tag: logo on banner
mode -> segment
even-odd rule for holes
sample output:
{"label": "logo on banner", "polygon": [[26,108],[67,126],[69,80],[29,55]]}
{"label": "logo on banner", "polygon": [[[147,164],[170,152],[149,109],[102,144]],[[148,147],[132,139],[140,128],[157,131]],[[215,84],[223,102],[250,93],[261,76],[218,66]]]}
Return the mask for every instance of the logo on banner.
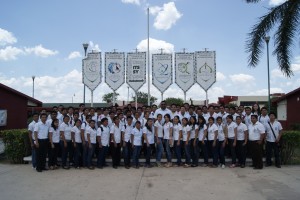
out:
{"label": "logo on banner", "polygon": [[185,62],[187,63],[179,63],[178,66],[178,71],[182,73],[178,76],[180,80],[184,83],[188,83],[186,82],[190,81],[191,77],[191,75],[189,71],[188,64],[189,66],[189,62]]}
{"label": "logo on banner", "polygon": [[157,73],[155,73],[155,76],[156,80],[162,84],[164,84],[170,77],[170,75],[168,71],[167,71],[169,66],[170,65],[166,64],[159,63],[160,66],[159,67],[157,71]]}
{"label": "logo on banner", "polygon": [[119,63],[111,62],[110,64],[109,62],[108,69],[109,72],[108,77],[111,81],[115,83],[120,79],[121,65]]}
{"label": "logo on banner", "polygon": [[200,75],[199,76],[202,80],[206,82],[213,78],[214,76],[213,70],[209,65],[208,66],[206,62],[202,67],[200,67],[198,72],[199,72]]}
{"label": "logo on banner", "polygon": [[97,72],[98,62],[94,61],[92,61],[85,65],[85,67],[84,74],[87,80],[93,83],[94,82],[99,78],[99,74]]}
{"label": "logo on banner", "polygon": [[139,65],[136,65],[132,66],[132,74],[135,75],[139,75],[140,73],[140,66]]}

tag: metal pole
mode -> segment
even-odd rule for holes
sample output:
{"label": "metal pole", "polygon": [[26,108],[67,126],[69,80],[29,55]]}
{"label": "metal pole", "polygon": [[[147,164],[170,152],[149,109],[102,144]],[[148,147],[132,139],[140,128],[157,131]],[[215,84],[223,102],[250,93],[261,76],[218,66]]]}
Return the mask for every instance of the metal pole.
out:
{"label": "metal pole", "polygon": [[208,93],[206,89],[205,93],[206,91],[206,106],[208,106]]}
{"label": "metal pole", "polygon": [[267,63],[268,79],[268,112],[270,112],[271,105],[270,96],[270,79],[269,64],[269,44],[270,36],[266,36],[264,39],[267,45]]}
{"label": "metal pole", "polygon": [[34,84],[35,76],[32,76],[33,83],[33,87],[32,96],[34,99]]}
{"label": "metal pole", "polygon": [[126,88],[128,88],[128,92],[127,101],[127,105],[129,102],[129,86]]}
{"label": "metal pole", "polygon": [[147,59],[148,61],[147,66],[148,64],[147,68],[148,66],[148,106],[150,106],[150,46],[149,48],[150,42],[149,26],[149,6],[147,9],[147,35],[148,33],[147,47],[148,59]]}
{"label": "metal pole", "polygon": [[[85,54],[85,59],[87,54],[87,49],[89,45],[87,44],[89,43],[84,43],[83,46]],[[84,88],[83,101],[84,105],[85,103],[85,90],[86,88],[84,84]]]}
{"label": "metal pole", "polygon": [[137,109],[137,92],[135,90],[135,106]]}
{"label": "metal pole", "polygon": [[113,103],[113,107],[115,104],[115,91],[113,91],[113,102],[112,100]]}
{"label": "metal pole", "polygon": [[91,107],[93,107],[93,91],[91,89]]}
{"label": "metal pole", "polygon": [[186,102],[186,91],[184,91],[184,102]]}
{"label": "metal pole", "polygon": [[163,93],[161,93],[161,101],[163,101]]}

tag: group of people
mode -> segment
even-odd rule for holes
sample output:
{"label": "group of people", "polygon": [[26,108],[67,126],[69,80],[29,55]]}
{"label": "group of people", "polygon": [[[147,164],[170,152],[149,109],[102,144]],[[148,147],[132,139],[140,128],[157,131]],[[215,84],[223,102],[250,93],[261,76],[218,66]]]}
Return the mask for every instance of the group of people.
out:
{"label": "group of people", "polygon": [[[271,166],[274,153],[276,167],[280,168],[279,145],[282,133],[282,126],[276,119],[276,114],[268,111],[265,107],[259,108],[259,104],[254,104],[252,108],[241,106],[232,107],[222,106],[200,106],[196,107],[187,103],[180,105],[173,104],[167,107],[166,101],[162,101],[159,108],[155,105],[135,108],[129,104],[123,108],[113,106],[109,108],[86,108],[84,104],[80,104],[79,108],[55,106],[49,114],[44,110],[39,114],[33,114],[33,121],[28,125],[29,137],[32,148],[32,164],[38,173],[49,169],[56,169],[60,166],[56,158],[61,152],[61,168],[66,169],[73,167],[78,170],[82,167],[90,169],[107,167],[106,156],[111,155],[113,168],[118,168],[121,164],[121,157],[123,157],[125,168],[140,168],[139,158],[144,155],[146,159],[144,167],[152,167],[150,160],[155,157],[157,167],[197,167],[201,163],[201,166],[215,168],[219,166],[225,169],[225,151],[229,153],[231,158],[230,169],[238,166],[245,168],[247,153],[251,155],[253,169],[263,169],[263,145],[266,144],[266,166]],[[167,163],[160,163],[165,152]],[[177,161],[172,163],[173,154]],[[203,158],[199,164],[200,153]],[[48,156],[48,167],[46,167],[46,160]],[[209,158],[212,158],[212,163],[209,163]],[[92,162],[96,156],[96,163]]]}

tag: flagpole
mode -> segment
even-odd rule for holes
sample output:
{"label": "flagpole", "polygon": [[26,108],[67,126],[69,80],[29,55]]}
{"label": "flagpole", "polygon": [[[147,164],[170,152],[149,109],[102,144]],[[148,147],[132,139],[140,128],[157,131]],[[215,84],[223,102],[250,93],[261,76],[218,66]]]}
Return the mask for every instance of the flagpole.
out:
{"label": "flagpole", "polygon": [[149,6],[147,9],[147,33],[148,37],[147,42],[147,46],[148,60],[147,64],[148,66],[148,106],[150,106],[150,57],[149,42],[150,38],[149,33]]}

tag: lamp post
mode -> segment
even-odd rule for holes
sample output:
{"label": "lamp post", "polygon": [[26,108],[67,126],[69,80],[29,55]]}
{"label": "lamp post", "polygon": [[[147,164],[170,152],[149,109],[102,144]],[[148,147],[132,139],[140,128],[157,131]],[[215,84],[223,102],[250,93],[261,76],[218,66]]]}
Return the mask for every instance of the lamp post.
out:
{"label": "lamp post", "polygon": [[73,99],[74,101],[73,97],[74,99],[75,95],[74,93],[72,96],[72,105],[73,103]]}
{"label": "lamp post", "polygon": [[149,6],[147,9],[147,52],[148,56],[147,57],[148,77],[148,106],[150,106],[150,32],[149,23],[150,25],[149,20]]}
{"label": "lamp post", "polygon": [[268,75],[268,112],[270,112],[271,105],[270,96],[270,80],[269,65],[269,46],[270,36],[265,36],[264,39],[266,43],[267,47],[267,69],[268,73],[267,71]]}
{"label": "lamp post", "polygon": [[34,97],[34,84],[35,76],[32,76],[33,83],[32,94],[33,99]]}
{"label": "lamp post", "polygon": [[[89,44],[87,43],[83,43],[83,46],[85,54],[85,57],[86,59],[87,51]],[[85,103],[85,88],[86,88],[84,84],[83,100],[84,105]]]}

